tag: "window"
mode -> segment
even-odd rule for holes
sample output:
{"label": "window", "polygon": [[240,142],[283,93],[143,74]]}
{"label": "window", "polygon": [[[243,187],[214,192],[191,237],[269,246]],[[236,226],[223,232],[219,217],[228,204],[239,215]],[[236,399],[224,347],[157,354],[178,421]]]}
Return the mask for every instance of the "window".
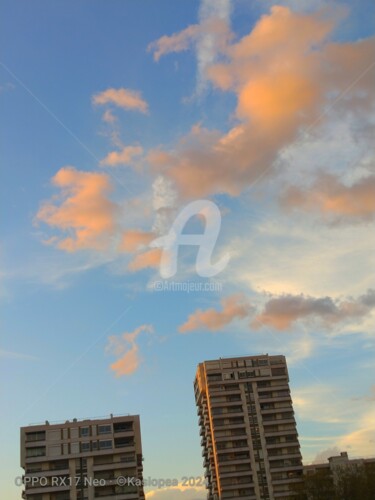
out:
{"label": "window", "polygon": [[111,425],[99,425],[98,428],[98,434],[107,434],[111,433]]}
{"label": "window", "polygon": [[89,452],[91,447],[90,446],[90,442],[82,442],[81,445],[81,451],[82,453],[87,452]]}
{"label": "window", "polygon": [[111,449],[112,447],[112,441],[110,440],[102,440],[104,441],[99,441],[99,448],[102,449]]}
{"label": "window", "polygon": [[132,431],[133,429],[133,423],[132,421],[128,421],[126,422],[120,422],[114,423],[114,432],[121,432]]}
{"label": "window", "polygon": [[39,432],[30,432],[26,433],[26,441],[44,441],[45,439],[45,431],[41,431]]}
{"label": "window", "polygon": [[127,454],[122,455],[120,459],[121,462],[134,462],[136,459],[134,454],[127,453]]}
{"label": "window", "polygon": [[93,441],[91,444],[92,446],[92,451],[96,451],[98,448],[98,443],[97,441]]}
{"label": "window", "polygon": [[27,448],[26,451],[26,457],[34,457],[45,456],[46,452],[46,447],[37,447],[33,448]]}
{"label": "window", "polygon": [[133,438],[116,438],[115,441],[115,448],[123,447],[134,446],[134,443]]}
{"label": "window", "polygon": [[80,436],[82,437],[86,437],[90,435],[90,428],[88,427],[81,427],[80,430]]}

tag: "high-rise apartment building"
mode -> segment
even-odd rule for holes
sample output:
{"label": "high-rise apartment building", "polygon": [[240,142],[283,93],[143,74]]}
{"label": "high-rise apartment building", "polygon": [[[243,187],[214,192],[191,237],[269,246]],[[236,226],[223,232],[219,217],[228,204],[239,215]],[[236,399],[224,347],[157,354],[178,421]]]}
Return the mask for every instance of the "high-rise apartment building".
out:
{"label": "high-rise apartment building", "polygon": [[25,488],[22,497],[29,500],[91,500],[99,498],[103,500],[133,500],[144,499],[141,437],[139,416],[112,416],[101,419],[72,420],[61,424],[52,424],[34,425],[21,428],[21,465],[25,470],[24,481]]}
{"label": "high-rise apartment building", "polygon": [[194,386],[199,418],[200,431],[208,493],[208,500],[222,500],[232,498],[252,500],[294,499],[294,489],[298,490],[303,471],[300,449],[289,386],[288,372],[285,357],[280,355],[275,356],[259,355],[206,361],[198,365]]}

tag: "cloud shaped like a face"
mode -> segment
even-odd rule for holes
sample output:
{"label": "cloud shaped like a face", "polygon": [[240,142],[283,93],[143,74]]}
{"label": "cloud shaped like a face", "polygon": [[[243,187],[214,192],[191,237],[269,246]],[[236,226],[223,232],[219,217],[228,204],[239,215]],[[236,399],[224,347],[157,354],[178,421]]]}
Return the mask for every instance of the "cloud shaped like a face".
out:
{"label": "cloud shaped like a face", "polygon": [[240,294],[236,294],[225,298],[221,302],[221,310],[219,310],[212,308],[205,310],[199,309],[190,315],[185,323],[179,327],[179,333],[185,333],[201,329],[203,330],[216,331],[221,329],[236,319],[242,319],[248,316],[254,308],[246,301],[244,296]]}
{"label": "cloud shaped like a face", "polygon": [[138,369],[141,361],[137,339],[140,333],[144,332],[153,333],[153,329],[152,325],[141,325],[132,332],[127,332],[119,336],[110,336],[105,351],[119,358],[109,366],[114,373],[116,377],[131,375]]}
{"label": "cloud shaped like a face", "polygon": [[148,104],[142,97],[140,92],[134,90],[123,88],[110,88],[98,93],[93,96],[92,100],[95,105],[104,105],[111,104],[116,106],[125,110],[129,110],[138,111],[142,113],[147,113],[148,109]]}
{"label": "cloud shaped like a face", "polygon": [[282,206],[287,209],[295,209],[302,210],[306,212],[317,213],[321,215],[329,221],[336,222],[343,222],[352,223],[373,220],[375,216],[375,175],[371,175],[361,179],[349,186],[342,183],[337,177],[325,174],[321,176],[315,184],[309,188],[305,189],[294,187],[289,188],[283,195],[281,199]]}
{"label": "cloud shaped like a face", "polygon": [[[158,150],[151,153],[149,159],[155,171],[162,172],[173,180],[182,194],[189,197],[202,196],[220,192],[237,195],[260,177],[271,171],[273,163],[282,149],[295,141],[301,128],[314,126],[320,120],[330,95],[345,92],[345,98],[341,104],[350,110],[362,109],[371,102],[371,76],[362,72],[372,64],[375,45],[373,38],[353,43],[329,43],[327,39],[332,32],[337,19],[325,17],[322,13],[294,13],[286,7],[274,6],[271,13],[262,17],[250,33],[235,43],[226,45],[222,51],[228,62],[212,65],[206,69],[207,75],[215,86],[225,91],[233,92],[237,98],[236,114],[240,123],[224,134],[218,131],[195,127],[170,151]],[[349,88],[354,78],[364,73],[353,88]]]}
{"label": "cloud shaped like a face", "polygon": [[115,219],[117,208],[115,204],[109,200],[108,195],[112,188],[108,176],[102,173],[87,172],[79,171],[72,167],[64,167],[53,177],[52,182],[56,187],[60,188],[61,192],[56,201],[56,197],[42,204],[36,216],[36,220],[43,222],[66,233],[73,234],[63,238],[52,238],[50,242],[59,248],[71,252],[83,249],[103,250],[107,247],[109,239],[115,228]]}

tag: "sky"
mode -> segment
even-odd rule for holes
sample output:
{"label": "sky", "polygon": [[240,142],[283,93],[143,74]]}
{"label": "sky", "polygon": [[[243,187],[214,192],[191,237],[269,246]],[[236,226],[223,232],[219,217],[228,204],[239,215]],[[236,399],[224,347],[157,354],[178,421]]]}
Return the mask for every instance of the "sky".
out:
{"label": "sky", "polygon": [[[13,479],[22,474],[19,463],[19,427],[33,423],[128,413],[140,414],[145,477],[177,479],[202,476],[203,469],[193,387],[196,365],[204,360],[236,355],[282,354],[286,356],[304,463],[320,460],[344,450],[352,457],[373,456],[375,436],[375,342],[375,233],[374,95],[375,73],[374,4],[367,2],[205,0],[159,1],[82,0],[78,2],[5,0],[1,1],[0,132],[2,164],[1,271],[1,494],[8,500],[21,498]],[[148,492],[148,499],[203,500],[204,489],[179,487]],[[176,254],[162,246],[184,213]],[[176,272],[170,267],[175,255]]]}

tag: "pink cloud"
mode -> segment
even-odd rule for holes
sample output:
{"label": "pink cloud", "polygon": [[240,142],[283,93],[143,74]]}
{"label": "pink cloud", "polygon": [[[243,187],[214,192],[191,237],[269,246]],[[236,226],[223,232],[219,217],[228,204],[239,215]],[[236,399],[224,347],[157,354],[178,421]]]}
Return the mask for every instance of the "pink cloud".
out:
{"label": "pink cloud", "polygon": [[110,88],[106,90],[101,92],[94,95],[92,99],[95,105],[99,105],[112,104],[126,110],[132,110],[139,111],[143,113],[147,113],[148,109],[148,105],[146,101],[142,98],[141,93],[138,91],[122,88],[116,89]]}
{"label": "pink cloud", "polygon": [[100,161],[101,165],[106,166],[115,167],[121,165],[131,165],[133,162],[135,157],[140,156],[143,152],[143,148],[140,146],[125,146],[119,151],[113,151],[108,154],[103,160]]}
{"label": "pink cloud", "polygon": [[242,294],[235,294],[221,300],[221,310],[219,310],[212,308],[205,310],[199,309],[190,315],[185,323],[179,327],[179,332],[184,333],[196,330],[203,329],[213,331],[219,330],[226,326],[236,319],[242,319],[248,316],[253,311],[253,307],[247,302]]}
{"label": "pink cloud", "polygon": [[72,252],[83,249],[90,249],[101,250],[107,247],[109,240],[115,229],[115,219],[117,208],[107,197],[112,188],[107,174],[99,173],[78,171],[73,167],[65,167],[60,169],[52,179],[52,183],[61,190],[60,194],[42,204],[36,216],[37,221],[43,222],[68,234],[68,236],[60,238],[55,236],[49,239],[49,243],[65,251]]}
{"label": "pink cloud", "polygon": [[154,249],[147,250],[142,253],[137,254],[129,264],[127,268],[131,271],[139,271],[143,269],[150,268],[155,268],[159,267],[162,254],[162,249],[156,248],[152,248]]}
{"label": "pink cloud", "polygon": [[290,187],[284,194],[281,199],[281,203],[284,208],[291,209],[297,209],[309,212],[316,212],[335,221],[353,222],[367,220],[373,220],[375,215],[375,174],[361,179],[349,186],[344,184],[334,176],[325,174],[321,176],[317,182],[311,187],[304,189],[296,187]]}
{"label": "pink cloud", "polygon": [[183,30],[170,36],[163,36],[157,40],[149,44],[148,49],[149,52],[153,52],[154,60],[157,61],[159,60],[161,56],[174,52],[179,52],[187,50],[190,46],[192,42],[196,39],[201,29],[199,25],[191,25]]}
{"label": "pink cloud", "polygon": [[140,248],[149,244],[156,237],[154,233],[150,232],[146,232],[138,230],[128,230],[123,234],[122,239],[120,245],[120,250],[123,251],[132,253],[137,251]]}
{"label": "pink cloud", "polygon": [[[225,133],[196,126],[169,150],[161,148],[150,152],[148,158],[153,170],[172,179],[182,195],[189,197],[200,197],[222,192],[237,196],[247,187],[265,175],[271,175],[279,152],[297,139],[300,130],[319,121],[325,107],[333,96],[345,91],[345,98],[335,104],[343,110],[357,111],[373,102],[370,74],[364,74],[353,87],[349,87],[350,83],[372,64],[375,47],[375,38],[341,44],[328,41],[342,15],[341,9],[334,14],[325,11],[306,14],[292,12],[288,7],[274,6],[269,14],[263,16],[249,33],[233,43],[226,42],[220,49],[225,62],[208,65],[205,70],[207,78],[219,89],[234,93],[237,100],[235,113],[238,123]],[[186,47],[192,34],[181,32],[183,44],[176,43],[177,48]],[[167,49],[160,47],[160,54],[170,51],[174,41],[173,37],[165,40]]]}
{"label": "pink cloud", "polygon": [[153,329],[152,325],[141,325],[132,332],[127,332],[119,336],[109,336],[109,341],[106,347],[106,352],[107,352],[119,358],[116,361],[110,365],[110,369],[114,372],[116,377],[124,376],[133,374],[139,367],[141,360],[139,352],[139,348],[136,342],[138,337],[142,332],[153,333]]}

